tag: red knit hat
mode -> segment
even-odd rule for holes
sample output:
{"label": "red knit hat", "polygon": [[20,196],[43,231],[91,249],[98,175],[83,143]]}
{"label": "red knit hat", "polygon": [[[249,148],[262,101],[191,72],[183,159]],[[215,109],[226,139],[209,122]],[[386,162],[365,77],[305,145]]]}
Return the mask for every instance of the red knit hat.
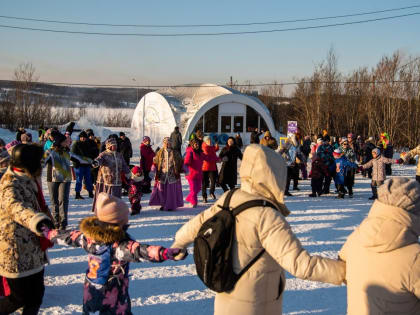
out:
{"label": "red knit hat", "polygon": [[134,166],[131,171],[132,175],[132,179],[136,182],[142,181],[144,178],[142,170],[139,166]]}
{"label": "red knit hat", "polygon": [[127,224],[128,220],[129,210],[125,202],[119,198],[103,192],[102,192],[97,196],[96,205],[96,215],[100,221],[108,223],[117,224],[121,226]]}

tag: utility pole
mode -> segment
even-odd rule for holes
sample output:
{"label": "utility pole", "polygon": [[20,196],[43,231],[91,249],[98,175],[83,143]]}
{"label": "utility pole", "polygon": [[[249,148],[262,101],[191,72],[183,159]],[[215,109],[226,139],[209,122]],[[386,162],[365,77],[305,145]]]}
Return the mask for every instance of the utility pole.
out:
{"label": "utility pole", "polygon": [[136,79],[135,78],[131,79],[135,82],[136,88],[136,103],[137,105],[139,100],[138,99],[138,87],[136,81]]}
{"label": "utility pole", "polygon": [[234,77],[230,76],[230,87],[233,88],[233,78]]}

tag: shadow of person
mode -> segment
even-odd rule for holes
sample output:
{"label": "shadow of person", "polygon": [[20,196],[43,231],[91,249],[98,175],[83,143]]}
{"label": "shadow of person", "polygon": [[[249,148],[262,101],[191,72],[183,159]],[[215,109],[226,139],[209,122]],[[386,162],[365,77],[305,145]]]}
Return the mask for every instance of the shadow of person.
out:
{"label": "shadow of person", "polygon": [[388,289],[382,286],[378,285],[369,285],[366,291],[367,295],[368,314],[371,315],[381,315],[385,314],[390,315],[399,315],[403,314],[408,315],[420,315],[420,301],[415,295],[410,292],[392,292]]}

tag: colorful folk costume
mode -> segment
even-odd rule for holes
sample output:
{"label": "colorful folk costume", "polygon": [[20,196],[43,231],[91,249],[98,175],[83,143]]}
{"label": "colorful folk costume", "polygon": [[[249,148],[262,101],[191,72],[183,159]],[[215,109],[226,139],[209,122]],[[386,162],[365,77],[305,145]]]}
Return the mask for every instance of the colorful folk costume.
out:
{"label": "colorful folk costume", "polygon": [[184,205],[180,175],[183,165],[183,161],[178,151],[176,151],[171,149],[171,143],[168,136],[163,140],[163,148],[159,150],[154,159],[154,167],[156,172],[155,179],[155,185],[152,192],[149,205],[154,206],[161,206],[161,210],[165,210],[168,211],[173,210]]}

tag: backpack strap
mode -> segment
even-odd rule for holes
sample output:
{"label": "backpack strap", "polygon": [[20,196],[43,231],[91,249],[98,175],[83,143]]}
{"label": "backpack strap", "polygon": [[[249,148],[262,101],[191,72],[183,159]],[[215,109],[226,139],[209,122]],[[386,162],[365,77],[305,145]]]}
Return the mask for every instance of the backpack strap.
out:
{"label": "backpack strap", "polygon": [[276,209],[276,207],[271,203],[265,200],[250,200],[240,205],[232,210],[233,216],[237,216],[238,215],[243,211],[249,208],[258,207],[270,207]]}
{"label": "backpack strap", "polygon": [[[252,200],[244,203],[240,205],[232,210],[233,216],[237,216],[239,214],[243,211],[250,208],[257,207],[271,207],[275,209],[277,208],[271,203],[267,201],[263,200]],[[252,265],[265,253],[265,249],[262,249],[241,271],[237,276],[237,280],[246,272],[247,272]]]}
{"label": "backpack strap", "polygon": [[251,266],[265,253],[265,249],[263,249],[260,253],[251,260],[241,271],[237,276],[238,281],[239,279],[244,273],[248,271]]}
{"label": "backpack strap", "polygon": [[222,209],[222,210],[226,210],[230,211],[230,206],[229,208],[230,201],[234,192],[238,189],[237,188],[233,188],[235,189],[229,190],[229,191],[225,198],[223,205],[223,206],[218,205],[218,207]]}

